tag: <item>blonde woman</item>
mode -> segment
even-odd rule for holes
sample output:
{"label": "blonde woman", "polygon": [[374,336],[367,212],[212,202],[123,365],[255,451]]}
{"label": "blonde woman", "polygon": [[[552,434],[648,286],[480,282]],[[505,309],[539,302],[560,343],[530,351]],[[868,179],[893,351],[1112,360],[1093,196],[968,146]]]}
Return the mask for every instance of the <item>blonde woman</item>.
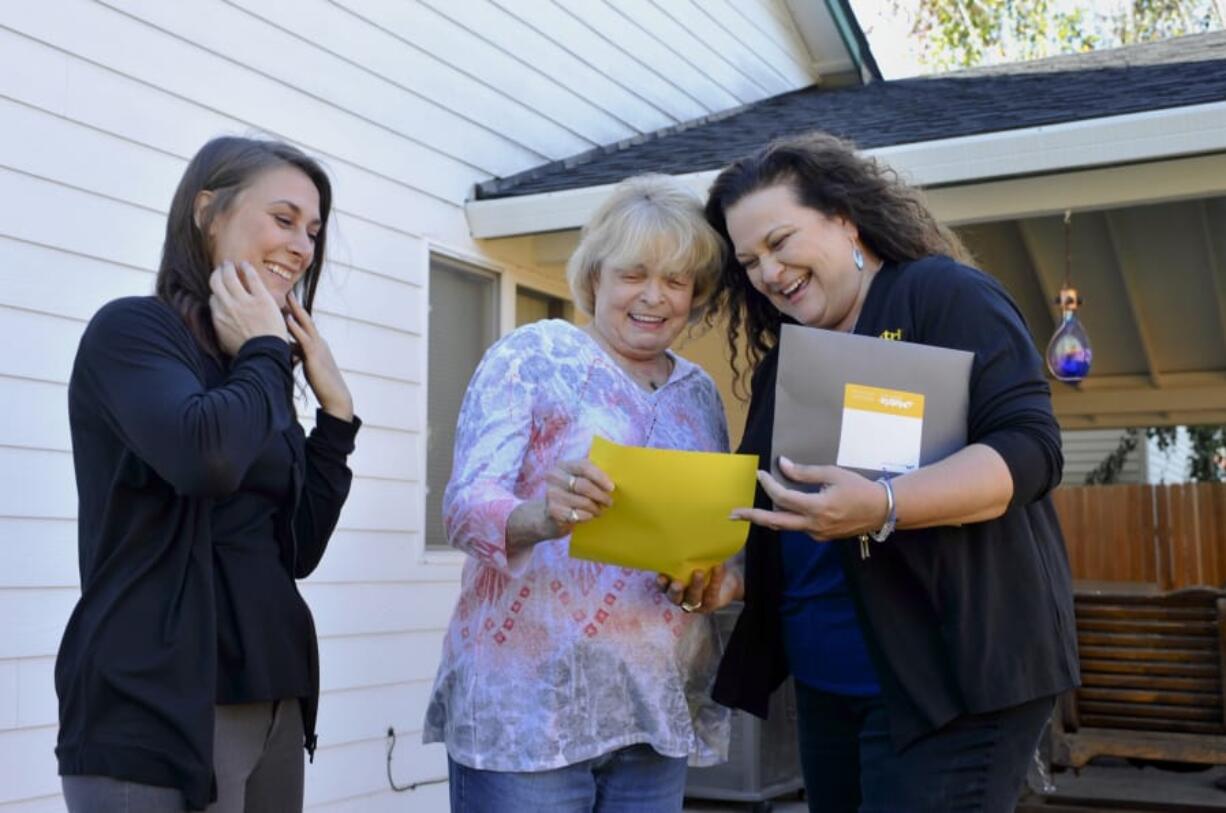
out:
{"label": "blonde woman", "polygon": [[720,238],[704,220],[700,201],[677,182],[664,176],[643,176],[622,183],[588,224],[567,270],[576,305],[592,319],[584,328],[556,319],[520,327],[489,349],[472,380],[459,416],[453,473],[444,498],[444,522],[451,544],[467,553],[460,597],[451,622],[425,726],[425,741],[443,741],[449,753],[452,811],[635,811],[680,811],[687,763],[705,766],[725,759],[729,733],[727,710],[711,702],[709,692],[720,651],[710,616],[683,612],[664,598],[656,574],[572,559],[567,552],[571,530],[601,513],[615,499],[614,483],[585,457],[595,434],[628,445],[726,452],[727,432],[720,396],[707,374],[668,348],[701,312],[714,288],[723,257]]}

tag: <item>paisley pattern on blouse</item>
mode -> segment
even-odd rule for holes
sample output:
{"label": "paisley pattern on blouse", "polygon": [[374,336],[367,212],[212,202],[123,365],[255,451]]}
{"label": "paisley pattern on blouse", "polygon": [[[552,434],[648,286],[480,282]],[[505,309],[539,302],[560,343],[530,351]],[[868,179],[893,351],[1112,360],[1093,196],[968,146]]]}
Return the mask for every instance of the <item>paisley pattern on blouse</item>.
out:
{"label": "paisley pattern on blouse", "polygon": [[[508,558],[505,543],[507,517],[521,502],[544,497],[546,473],[558,462],[586,457],[594,434],[624,444],[687,450],[727,451],[727,429],[721,400],[710,378],[697,366],[677,356],[670,380],[655,393],[640,388],[588,335],[566,321],[552,320],[523,326],[490,348],[473,376],[459,415],[452,477],[444,495],[444,524],[451,544],[467,553],[459,598],[444,643],[442,660],[426,715],[424,742],[443,741],[455,761],[482,770],[541,771],[587,760],[631,744],[648,743],[664,756],[687,757],[693,766],[711,765],[727,758],[730,714],[709,697],[722,648],[711,617],[681,613],[661,595],[652,573],[574,559],[568,555],[569,537],[545,541]],[[677,484],[677,500],[685,499],[685,484]]]}

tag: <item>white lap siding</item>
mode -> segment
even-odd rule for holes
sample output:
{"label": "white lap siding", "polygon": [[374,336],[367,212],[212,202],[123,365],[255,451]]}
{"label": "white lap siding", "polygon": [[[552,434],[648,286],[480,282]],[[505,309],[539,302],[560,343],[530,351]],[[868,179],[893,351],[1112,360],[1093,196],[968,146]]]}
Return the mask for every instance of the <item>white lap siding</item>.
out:
{"label": "white lap siding", "polygon": [[[322,160],[333,177],[337,209],[328,251],[332,260],[317,300],[318,319],[347,375],[365,425],[352,461],[357,479],[322,567],[303,587],[320,631],[322,686],[319,753],[307,772],[307,807],[327,811],[446,810],[446,785],[393,794],[385,777],[385,733],[390,725],[399,733],[393,772],[400,783],[446,776],[445,753],[418,744],[422,713],[457,586],[457,558],[423,552],[428,261],[431,248],[480,260],[484,250],[470,238],[461,206],[474,183],[806,84],[806,55],[773,3],[679,3],[639,0],[625,4],[415,0],[198,0],[183,4],[152,0],[52,0],[0,6],[0,620],[0,812],[62,810],[54,758],[56,711],[52,672],[60,634],[77,595],[75,499],[65,389],[79,335],[91,314],[106,300],[151,291],[170,197],[187,160],[206,139],[220,134],[268,134],[294,142]],[[524,280],[535,272],[496,257],[498,268]],[[301,403],[308,422],[314,405]]]}

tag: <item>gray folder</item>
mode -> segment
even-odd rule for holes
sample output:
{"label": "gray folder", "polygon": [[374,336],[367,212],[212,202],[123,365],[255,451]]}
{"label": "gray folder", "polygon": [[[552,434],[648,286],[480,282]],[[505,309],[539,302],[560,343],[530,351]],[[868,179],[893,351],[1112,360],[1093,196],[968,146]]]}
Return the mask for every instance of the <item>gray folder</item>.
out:
{"label": "gray folder", "polygon": [[[925,400],[918,463],[923,466],[942,459],[966,445],[969,382],[974,353],[794,325],[783,325],[780,341],[772,446],[772,474],[783,483],[811,490],[789,481],[779,470],[778,459],[782,454],[798,464],[836,465],[843,423],[845,389],[848,384],[923,394]],[[875,480],[883,471],[846,466]]]}

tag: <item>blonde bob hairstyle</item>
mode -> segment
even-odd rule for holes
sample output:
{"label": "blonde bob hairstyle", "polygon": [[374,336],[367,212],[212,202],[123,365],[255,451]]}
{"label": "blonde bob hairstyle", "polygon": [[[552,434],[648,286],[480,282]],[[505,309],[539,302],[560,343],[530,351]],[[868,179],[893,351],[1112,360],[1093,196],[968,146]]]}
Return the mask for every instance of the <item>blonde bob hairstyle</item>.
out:
{"label": "blonde bob hairstyle", "polygon": [[566,276],[575,304],[590,317],[595,311],[595,292],[602,267],[628,269],[641,266],[694,279],[694,288],[689,317],[693,323],[703,316],[707,302],[715,292],[724,258],[724,242],[705,218],[701,198],[679,181],[664,174],[646,174],[632,177],[618,184],[582,230],[579,244],[568,262]]}

